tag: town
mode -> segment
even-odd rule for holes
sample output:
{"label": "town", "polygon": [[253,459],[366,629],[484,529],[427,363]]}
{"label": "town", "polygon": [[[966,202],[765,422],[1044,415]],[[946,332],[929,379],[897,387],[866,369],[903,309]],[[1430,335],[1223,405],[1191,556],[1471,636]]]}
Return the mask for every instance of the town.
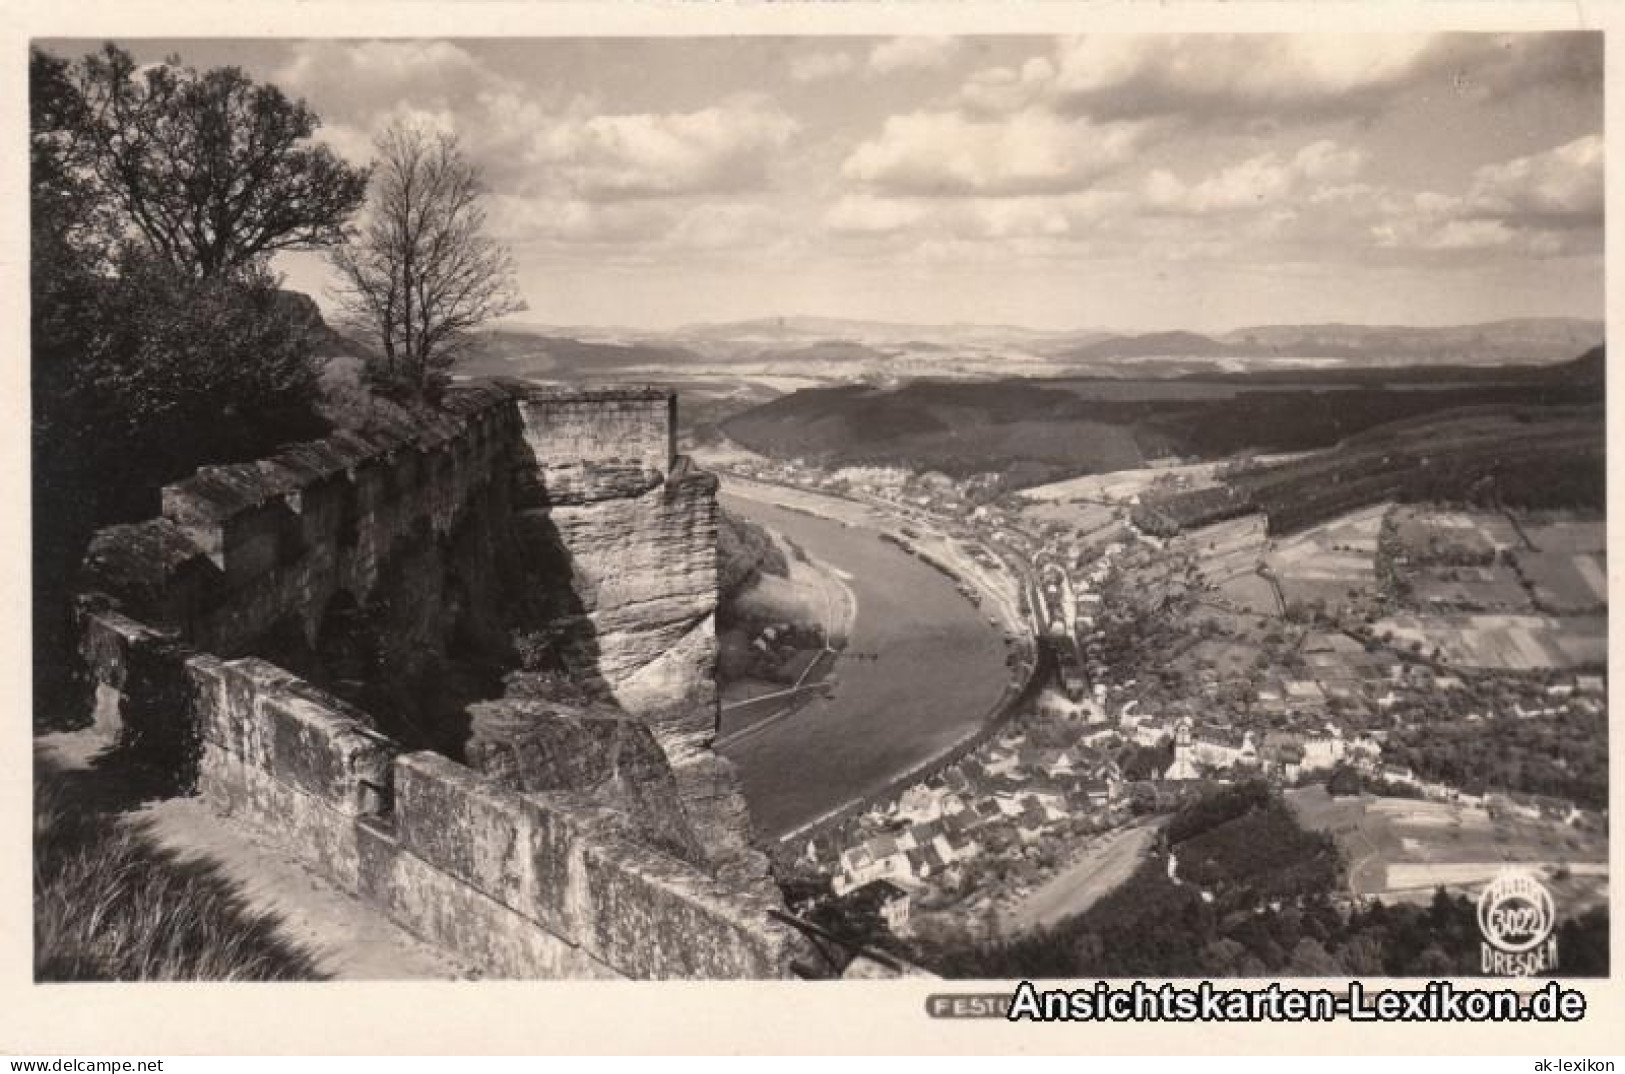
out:
{"label": "town", "polygon": [[[1477,531],[1512,532],[1507,519],[1378,505],[1276,542],[1265,538],[1263,520],[1247,513],[1185,530],[1174,518],[1191,499],[1224,502],[1223,466],[1164,464],[1012,494],[999,494],[996,474],[961,482],[895,467],[819,467],[728,453],[724,474],[854,500],[884,510],[897,524],[882,536],[950,575],[970,601],[996,610],[991,620],[1026,633],[1052,657],[1045,669],[1017,668],[1046,679],[1031,701],[907,788],[786,841],[796,868],[827,878],[832,901],[877,914],[900,937],[943,929],[1014,930],[1082,912],[1136,861],[1123,847],[1144,848],[1164,816],[1211,787],[1259,777],[1283,788],[1315,787],[1446,805],[1454,817],[1489,825],[1506,819],[1594,833],[1605,831],[1604,797],[1569,784],[1548,794],[1492,777],[1449,778],[1413,764],[1409,739],[1446,720],[1465,726],[1529,721],[1605,723],[1606,686],[1600,653],[1497,667],[1447,660],[1415,639],[1434,617],[1509,610],[1494,602],[1529,598],[1515,569],[1544,568],[1552,557],[1530,545],[1519,557],[1492,543],[1465,557],[1459,545]],[[1389,899],[1431,897],[1430,879],[1471,882],[1473,868],[1400,868],[1411,890],[1371,884]],[[1550,520],[1571,547],[1601,552],[1600,521],[1586,539],[1574,520]],[[1455,591],[1414,603],[1416,584],[1454,578]],[[1605,600],[1606,587],[1559,610],[1596,612]]]}

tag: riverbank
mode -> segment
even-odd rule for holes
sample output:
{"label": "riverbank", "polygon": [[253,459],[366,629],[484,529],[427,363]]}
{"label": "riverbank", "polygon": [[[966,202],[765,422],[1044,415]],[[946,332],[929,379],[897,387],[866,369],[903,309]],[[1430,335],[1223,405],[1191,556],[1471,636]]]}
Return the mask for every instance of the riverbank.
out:
{"label": "riverbank", "polygon": [[849,503],[839,521],[749,495],[752,490],[724,480],[723,499],[728,508],[799,544],[812,556],[840,571],[855,595],[858,611],[845,650],[837,657],[830,689],[783,719],[730,743],[725,728],[719,751],[737,763],[758,832],[774,839],[885,789],[892,781],[976,734],[1007,691],[1011,676],[1004,635],[945,576],[880,538],[878,528],[864,524],[865,507]]}

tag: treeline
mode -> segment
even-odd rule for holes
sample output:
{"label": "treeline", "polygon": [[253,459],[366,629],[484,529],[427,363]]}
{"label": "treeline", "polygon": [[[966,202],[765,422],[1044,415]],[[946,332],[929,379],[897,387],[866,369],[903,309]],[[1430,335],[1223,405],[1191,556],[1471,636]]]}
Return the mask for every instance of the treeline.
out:
{"label": "treeline", "polygon": [[[1165,844],[1128,879],[1080,916],[1012,940],[965,939],[933,942],[915,955],[944,976],[962,978],[1325,976],[1471,976],[1480,973],[1480,936],[1475,907],[1467,898],[1438,893],[1428,906],[1374,904],[1348,910],[1334,899],[1343,869],[1328,836],[1303,831],[1276,792],[1257,782],[1223,789],[1177,813],[1164,831]],[[1559,940],[1565,974],[1606,975],[1608,966],[1607,911],[1597,909],[1560,927]],[[1176,856],[1175,878],[1169,876],[1167,853]]]}
{"label": "treeline", "polygon": [[786,557],[770,533],[757,524],[722,508],[719,512],[717,548],[719,596],[723,600],[749,587],[765,574],[783,578],[788,576],[789,568]]}
{"label": "treeline", "polygon": [[1268,515],[1270,534],[1292,533],[1381,501],[1466,503],[1493,506],[1601,509],[1606,487],[1602,474],[1606,449],[1601,406],[1545,408],[1481,408],[1440,415],[1372,431],[1321,454],[1237,476],[1232,486]]}
{"label": "treeline", "polygon": [[1172,537],[1188,530],[1236,518],[1257,510],[1250,498],[1237,487],[1223,485],[1170,495],[1136,505],[1130,517],[1138,528],[1155,536]]}
{"label": "treeline", "polygon": [[1607,717],[1564,710],[1552,716],[1527,719],[1505,717],[1479,721],[1428,721],[1392,731],[1384,751],[1385,760],[1411,768],[1421,777],[1450,784],[1470,793],[1513,791],[1568,799],[1588,809],[1605,810],[1608,804]]}
{"label": "treeline", "polygon": [[1412,420],[1424,424],[1442,412],[1478,407],[1540,409],[1597,404],[1601,394],[1590,361],[1558,367],[1489,369],[1403,387],[1358,383],[1309,371],[1296,373],[1291,384],[1249,379],[1257,388],[1238,391],[1235,383],[1188,381],[1177,399],[1167,395],[1168,380],[1147,381],[1144,398],[1133,398],[1134,382],[1114,380],[1098,391],[1087,381],[914,382],[890,389],[856,386],[804,389],[727,418],[722,424],[730,437],[768,456],[814,458],[831,465],[906,465],[961,477],[997,471],[1006,490],[1070,476],[1138,465],[1145,456],[1171,454],[1200,459],[1219,459],[1246,452],[1300,451],[1327,448],[1381,426]]}

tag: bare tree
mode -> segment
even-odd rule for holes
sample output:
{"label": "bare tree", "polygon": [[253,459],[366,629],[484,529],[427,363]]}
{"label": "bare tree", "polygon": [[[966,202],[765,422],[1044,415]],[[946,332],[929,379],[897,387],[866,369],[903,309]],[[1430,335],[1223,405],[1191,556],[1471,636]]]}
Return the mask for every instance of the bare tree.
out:
{"label": "bare tree", "polygon": [[341,281],[336,293],[345,322],[377,347],[372,372],[377,382],[421,394],[432,391],[465,350],[470,332],[488,320],[526,308],[515,286],[511,257],[505,247],[485,235],[484,189],[478,168],[466,159],[452,135],[396,125],[379,136],[371,200],[358,235],[329,255]]}

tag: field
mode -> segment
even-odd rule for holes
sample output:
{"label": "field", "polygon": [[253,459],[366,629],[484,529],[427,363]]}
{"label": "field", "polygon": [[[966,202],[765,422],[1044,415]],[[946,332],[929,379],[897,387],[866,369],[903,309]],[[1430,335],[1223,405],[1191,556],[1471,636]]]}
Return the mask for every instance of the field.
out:
{"label": "field", "polygon": [[1396,510],[1394,525],[1400,548],[1412,563],[1465,563],[1490,560],[1503,550],[1521,548],[1523,542],[1512,522],[1502,513],[1489,511],[1464,511],[1422,507],[1404,507]]}
{"label": "field", "polygon": [[1481,567],[1429,567],[1420,571],[1411,579],[1413,600],[1420,606],[1469,610],[1510,612],[1524,612],[1533,610],[1528,593],[1520,583],[1517,573],[1505,566],[1493,565]]}
{"label": "field", "polygon": [[1561,613],[1587,611],[1606,606],[1608,589],[1605,559],[1601,554],[1562,552],[1523,552],[1516,557],[1517,570],[1531,586],[1535,600],[1543,610]]}
{"label": "field", "polygon": [[1422,652],[1430,654],[1437,650],[1441,661],[1465,668],[1522,671],[1545,669],[1568,669],[1605,664],[1607,655],[1606,616],[1557,617],[1527,614],[1468,614],[1431,616],[1395,615],[1377,621],[1373,628],[1380,637],[1391,632],[1395,646],[1419,646]]}
{"label": "field", "polygon": [[[1474,894],[1507,863],[1520,863],[1535,870],[1552,890],[1564,917],[1607,899],[1607,845],[1605,836],[1550,820],[1495,819],[1483,809],[1458,804],[1369,796],[1331,797],[1321,785],[1290,791],[1286,797],[1300,823],[1311,829],[1328,831],[1336,838],[1347,862],[1351,892],[1363,896],[1379,896],[1386,901],[1428,901],[1438,886]],[[1569,878],[1555,878],[1561,868]]]}
{"label": "field", "polygon": [[1600,518],[1580,516],[1565,512],[1564,515],[1548,514],[1523,521],[1522,529],[1534,548],[1546,553],[1603,553],[1607,546],[1607,534]]}
{"label": "field", "polygon": [[1042,500],[1023,505],[1020,512],[1024,517],[1040,523],[1056,523],[1069,527],[1083,537],[1111,526],[1123,510],[1081,498],[1061,500]]}
{"label": "field", "polygon": [[1257,567],[1265,546],[1267,521],[1262,515],[1252,514],[1192,531],[1188,536],[1189,545],[1195,551],[1203,574],[1212,583],[1221,587],[1232,579],[1257,577]]}
{"label": "field", "polygon": [[1071,502],[1118,504],[1127,505],[1135,498],[1146,493],[1159,483],[1185,482],[1198,486],[1211,484],[1217,465],[1210,463],[1144,467],[1085,476],[1026,489],[1021,492],[1022,499],[1039,502]]}
{"label": "field", "polygon": [[1219,590],[1224,599],[1239,609],[1257,614],[1278,615],[1282,610],[1274,587],[1265,579],[1258,575],[1236,575],[1219,586]]}
{"label": "field", "polygon": [[1374,562],[1377,538],[1388,504],[1377,503],[1335,518],[1294,535],[1272,541],[1263,560],[1274,575],[1288,604],[1324,600],[1328,607],[1342,607],[1371,594],[1376,582]]}

